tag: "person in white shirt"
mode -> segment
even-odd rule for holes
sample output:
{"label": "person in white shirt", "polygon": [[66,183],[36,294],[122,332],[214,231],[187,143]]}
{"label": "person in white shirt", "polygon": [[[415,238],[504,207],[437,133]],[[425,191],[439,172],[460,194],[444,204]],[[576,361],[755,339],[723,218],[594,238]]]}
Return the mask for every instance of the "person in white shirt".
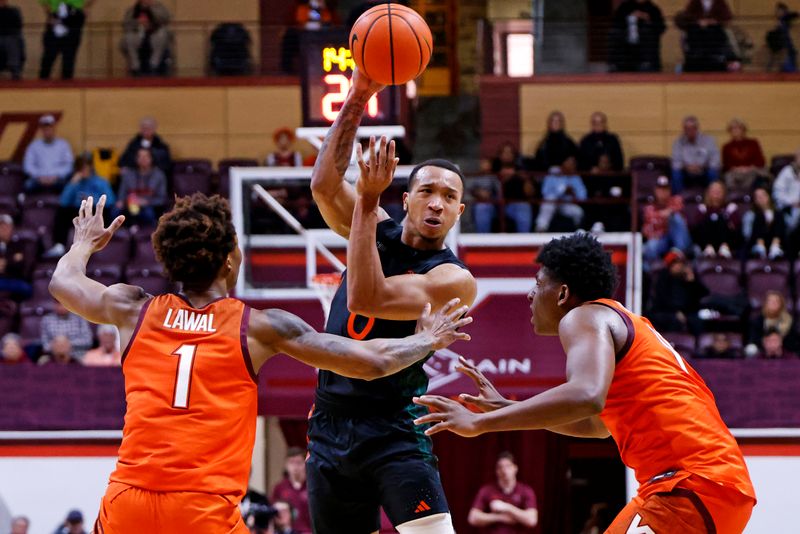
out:
{"label": "person in white shirt", "polygon": [[31,192],[48,191],[57,192],[61,190],[72,173],[74,161],[73,151],[69,143],[64,139],[56,136],[56,118],[52,115],[48,114],[40,117],[39,124],[41,131],[41,137],[30,143],[25,152],[23,163],[23,168],[28,177],[25,185],[26,191]]}

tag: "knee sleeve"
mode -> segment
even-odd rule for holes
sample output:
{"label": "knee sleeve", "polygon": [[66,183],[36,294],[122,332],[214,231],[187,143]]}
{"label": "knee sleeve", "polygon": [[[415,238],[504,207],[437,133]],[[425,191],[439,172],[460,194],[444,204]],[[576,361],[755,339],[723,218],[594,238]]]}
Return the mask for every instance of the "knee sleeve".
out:
{"label": "knee sleeve", "polygon": [[400,534],[456,534],[453,527],[451,517],[449,513],[440,513],[407,522],[395,527]]}

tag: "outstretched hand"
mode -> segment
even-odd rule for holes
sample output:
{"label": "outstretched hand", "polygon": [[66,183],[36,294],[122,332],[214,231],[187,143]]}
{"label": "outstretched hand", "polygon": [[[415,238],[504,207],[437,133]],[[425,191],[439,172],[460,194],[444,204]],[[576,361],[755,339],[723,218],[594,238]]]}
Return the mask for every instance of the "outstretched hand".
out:
{"label": "outstretched hand", "polygon": [[424,431],[426,435],[430,435],[447,430],[464,437],[473,437],[482,433],[477,424],[480,415],[472,412],[458,402],[441,396],[429,395],[413,398],[413,403],[428,407],[432,412],[415,420],[414,425],[435,424]]}
{"label": "outstretched hand", "polygon": [[103,211],[106,201],[106,195],[102,195],[98,201],[96,209],[93,209],[93,199],[91,196],[81,202],[78,216],[73,219],[75,230],[73,246],[84,244],[89,245],[92,254],[104,248],[108,243],[116,230],[120,228],[126,218],[121,215],[114,219],[110,225],[106,228],[104,224],[103,215]]}
{"label": "outstretched hand", "polygon": [[478,395],[460,394],[459,397],[460,400],[474,405],[479,409],[484,412],[492,411],[508,405],[512,402],[502,396],[495,387],[476,366],[460,356],[458,365],[455,370],[469,377],[475,384],[478,390]]}
{"label": "outstretched hand", "polygon": [[435,314],[431,314],[431,303],[426,304],[417,323],[416,333],[429,333],[434,337],[433,350],[437,350],[448,346],[457,340],[469,341],[471,337],[467,333],[458,332],[458,329],[471,323],[473,317],[463,317],[469,307],[465,305],[457,307],[461,299],[453,298]]}
{"label": "outstretched hand", "polygon": [[385,136],[381,136],[379,149],[376,154],[376,140],[374,136],[370,138],[368,158],[365,162],[362,148],[360,144],[356,144],[357,160],[361,173],[356,188],[359,195],[363,198],[378,200],[380,196],[389,186],[392,182],[399,159],[395,157],[395,140],[388,142]]}
{"label": "outstretched hand", "polygon": [[356,67],[353,72],[351,80],[353,91],[358,94],[362,94],[369,97],[383,90],[386,86],[379,83],[373,80],[367,76]]}

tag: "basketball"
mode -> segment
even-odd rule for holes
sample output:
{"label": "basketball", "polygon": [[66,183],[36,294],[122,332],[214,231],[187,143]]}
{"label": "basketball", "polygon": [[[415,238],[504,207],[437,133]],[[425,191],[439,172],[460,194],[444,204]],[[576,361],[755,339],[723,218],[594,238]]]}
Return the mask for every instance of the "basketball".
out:
{"label": "basketball", "polygon": [[350,34],[349,42],[352,56],[360,71],[373,80],[384,85],[399,85],[414,79],[424,71],[430,59],[432,51],[432,34],[426,22],[416,11],[401,5],[389,3],[376,6],[363,13],[354,24]]}

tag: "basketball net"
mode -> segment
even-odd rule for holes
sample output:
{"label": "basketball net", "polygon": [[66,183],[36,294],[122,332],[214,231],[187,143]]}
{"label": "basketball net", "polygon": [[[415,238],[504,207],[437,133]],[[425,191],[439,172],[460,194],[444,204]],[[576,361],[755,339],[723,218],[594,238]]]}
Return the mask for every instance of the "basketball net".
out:
{"label": "basketball net", "polygon": [[320,302],[324,312],[325,324],[327,326],[328,319],[333,298],[341,283],[342,273],[320,273],[313,276],[311,284]]}

